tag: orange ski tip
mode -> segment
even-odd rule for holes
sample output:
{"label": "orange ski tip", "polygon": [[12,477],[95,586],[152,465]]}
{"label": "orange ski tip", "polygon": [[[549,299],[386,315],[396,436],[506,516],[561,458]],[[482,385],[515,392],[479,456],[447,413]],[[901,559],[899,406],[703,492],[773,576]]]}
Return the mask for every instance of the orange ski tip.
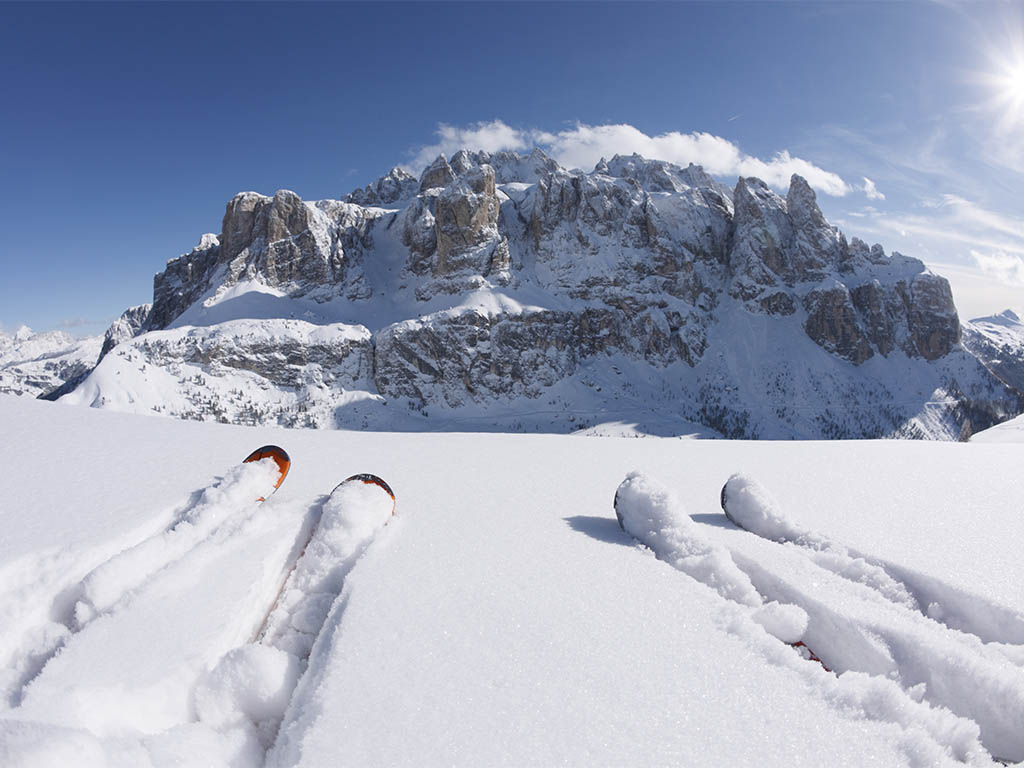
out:
{"label": "orange ski tip", "polygon": [[[278,489],[284,481],[290,469],[290,458],[286,451],[278,446],[274,445],[267,445],[259,448],[252,452],[242,463],[246,463],[260,460],[265,458],[269,458],[273,459],[277,466],[279,471],[279,477],[274,486],[274,490]],[[259,501],[263,501],[262,497]]]}

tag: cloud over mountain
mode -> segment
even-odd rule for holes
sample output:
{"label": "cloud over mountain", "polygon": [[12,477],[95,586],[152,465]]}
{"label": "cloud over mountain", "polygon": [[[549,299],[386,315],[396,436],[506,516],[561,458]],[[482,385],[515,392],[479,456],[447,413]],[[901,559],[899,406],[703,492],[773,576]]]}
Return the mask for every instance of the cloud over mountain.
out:
{"label": "cloud over mountain", "polygon": [[[781,149],[767,160],[745,154],[733,141],[705,132],[684,133],[672,131],[652,136],[629,124],[590,125],[577,122],[573,127],[556,132],[511,127],[500,119],[461,126],[443,123],[438,126],[436,142],[416,149],[409,163],[411,169],[418,173],[443,152],[449,156],[462,148],[492,152],[504,150],[519,151],[539,146],[565,167],[589,170],[603,157],[632,153],[685,166],[691,163],[703,166],[706,171],[715,176],[754,176],[779,189],[786,189],[793,173],[801,175],[814,189],[831,196],[843,196],[855,189],[836,174]],[[864,191],[877,193],[873,184],[867,184]]]}

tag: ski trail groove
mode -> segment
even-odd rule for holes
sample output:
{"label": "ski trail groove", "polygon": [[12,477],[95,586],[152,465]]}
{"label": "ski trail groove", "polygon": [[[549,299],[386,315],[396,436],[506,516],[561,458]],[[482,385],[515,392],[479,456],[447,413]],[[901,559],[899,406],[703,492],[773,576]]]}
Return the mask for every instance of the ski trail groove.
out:
{"label": "ski trail groove", "polygon": [[180,507],[175,520],[162,531],[141,540],[97,565],[78,582],[60,591],[51,601],[50,624],[25,633],[21,647],[11,661],[7,672],[10,707],[20,707],[28,686],[72,638],[97,618],[126,606],[137,591],[169,566],[185,557],[204,540],[228,535],[255,512],[253,491],[265,488],[274,471],[268,461],[237,466],[218,482],[192,494],[188,502]]}
{"label": "ski trail groove", "polygon": [[[760,649],[767,660],[793,669],[841,712],[852,706],[871,719],[894,722],[910,733],[922,728],[960,762],[990,762],[986,748],[997,754],[1024,757],[1024,734],[1018,725],[1024,721],[1024,672],[972,636],[960,633],[960,641],[937,645],[934,638],[936,625],[906,605],[889,599],[868,585],[852,581],[812,562],[801,551],[794,559],[804,569],[796,575],[781,574],[761,562],[764,548],[779,546],[755,536],[756,554],[739,547],[718,545],[706,539],[669,489],[635,471],[626,477],[616,493],[616,513],[624,529],[673,566],[715,590],[727,601],[742,607],[746,623],[738,616],[725,628]],[[803,638],[834,675],[794,654],[765,646],[766,638],[750,625],[755,622],[788,644]],[[792,622],[788,629],[801,629],[793,640],[782,636],[770,622],[759,621],[757,604],[784,608]],[[741,580],[748,584],[757,601],[737,600],[735,588],[723,587]],[[832,605],[837,588],[843,600],[841,611]],[[828,597],[817,599],[805,584],[811,584]],[[883,620],[876,616],[880,604],[888,614]],[[803,617],[799,628],[793,616]]]}
{"label": "ski trail groove", "polygon": [[307,705],[302,692],[320,675],[329,661],[330,649],[348,599],[346,579],[392,517],[395,502],[376,485],[347,481],[341,485],[330,496],[317,501],[307,514],[304,531],[297,537],[293,550],[294,559],[284,569],[269,610],[250,635],[251,641],[226,653],[195,687],[194,697],[198,719],[218,731],[239,726],[253,728],[267,757],[294,748],[288,734],[304,731]]}
{"label": "ski trail groove", "polygon": [[[763,538],[797,547],[819,566],[853,582],[869,585],[892,602],[917,611],[951,629],[973,634],[986,643],[1024,646],[1024,616],[1020,612],[932,577],[846,546],[821,533],[802,528],[788,519],[770,493],[754,479],[741,475],[733,475],[722,490],[723,510],[728,496],[730,509],[725,513],[736,525]],[[1017,653],[1007,648],[1007,656],[1024,665],[1024,647]]]}
{"label": "ski trail groove", "polygon": [[[1024,670],[996,644],[986,644],[977,629],[993,615],[993,603],[980,598],[972,621],[955,621],[976,631],[966,631],[933,617],[934,610],[921,611],[922,597],[955,596],[961,592],[931,577],[906,578],[909,569],[891,577],[913,595],[913,602],[893,598],[891,591],[880,587],[876,578],[850,578],[850,571],[865,573],[864,564],[890,575],[891,565],[838,545],[823,535],[801,529],[787,520],[766,490],[750,478],[734,475],[722,490],[723,507],[732,521],[757,536],[738,538],[728,545],[732,558],[763,595],[802,607],[810,617],[808,638],[824,661],[838,672],[851,670],[889,677],[916,696],[979,723],[982,743],[994,754],[1024,760]],[[922,582],[932,585],[932,591],[919,589]],[[776,556],[768,557],[768,549],[775,549]]]}

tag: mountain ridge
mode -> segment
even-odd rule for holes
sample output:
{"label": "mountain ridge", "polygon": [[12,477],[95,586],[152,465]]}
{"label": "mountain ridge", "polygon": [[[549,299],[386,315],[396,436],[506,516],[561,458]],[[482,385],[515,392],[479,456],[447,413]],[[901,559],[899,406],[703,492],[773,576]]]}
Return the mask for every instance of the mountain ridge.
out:
{"label": "mountain ridge", "polygon": [[[632,155],[603,160],[590,173],[564,169],[538,149],[525,155],[463,151],[439,157],[416,179],[399,168],[341,199],[308,202],[286,189],[269,196],[246,191],[228,202],[219,235],[208,235],[154,278],[153,306],[123,318],[96,370],[65,401],[168,412],[162,401],[192,376],[221,380],[223,391],[261,389],[269,393],[257,422],[308,426],[430,429],[441,424],[572,431],[637,413],[653,432],[707,430],[728,437],[922,437],[957,439],[1021,412],[1021,394],[965,349],[948,282],[914,259],[846,237],[826,221],[807,182],[795,174],[785,198],[756,178],[740,178],[731,190],[694,165],[685,168]],[[210,390],[207,405],[169,412],[194,418],[237,419],[240,405]],[[175,373],[179,385],[157,384],[127,374],[128,360]],[[225,341],[206,329],[218,327],[231,335],[234,365],[224,365]],[[308,345],[320,326],[346,344]],[[268,347],[261,334],[282,340],[280,349]],[[572,423],[564,413],[584,410]]]}

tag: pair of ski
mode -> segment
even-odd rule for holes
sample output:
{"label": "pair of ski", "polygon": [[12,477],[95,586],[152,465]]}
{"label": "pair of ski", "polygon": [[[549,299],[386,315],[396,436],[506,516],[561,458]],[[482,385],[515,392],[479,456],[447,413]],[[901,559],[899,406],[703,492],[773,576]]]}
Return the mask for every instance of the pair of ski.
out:
{"label": "pair of ski", "polygon": [[[613,504],[620,528],[654,551],[656,556],[711,587],[726,599],[752,609],[752,617],[771,634],[796,649],[800,656],[819,665],[827,671],[831,671],[803,641],[809,616],[798,606],[766,600],[723,547],[706,538],[695,525],[673,492],[656,481],[638,472],[629,474],[616,491]],[[742,529],[752,530],[752,526],[744,524],[744,517],[736,507],[748,498],[738,499],[735,475],[722,489],[721,502],[728,519]],[[745,516],[751,516],[747,510],[741,510]]]}
{"label": "pair of ski", "polygon": [[[295,616],[303,607],[302,602],[319,602],[314,611],[322,621],[313,622],[321,626],[331,604],[340,592],[345,574],[376,533],[395,513],[396,499],[393,491],[386,481],[374,474],[360,473],[349,477],[336,486],[322,506],[320,515],[313,523],[301,544],[296,547],[297,554],[286,564],[273,599],[252,637],[252,642],[269,644],[295,653],[301,658],[307,658],[320,626],[312,627],[307,616],[302,626],[294,626]],[[277,466],[277,479],[269,493],[276,492],[289,472],[291,461],[287,453],[279,446],[267,445],[252,452],[243,463],[270,460]]]}

